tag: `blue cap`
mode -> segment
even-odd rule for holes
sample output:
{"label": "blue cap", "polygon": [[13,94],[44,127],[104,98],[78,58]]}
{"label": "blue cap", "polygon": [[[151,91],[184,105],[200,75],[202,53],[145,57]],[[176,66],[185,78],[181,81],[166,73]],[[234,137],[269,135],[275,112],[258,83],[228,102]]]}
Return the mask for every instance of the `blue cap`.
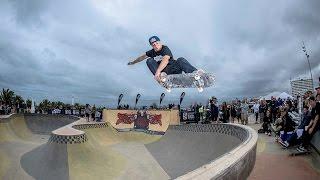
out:
{"label": "blue cap", "polygon": [[153,36],[149,38],[149,40],[150,46],[153,42],[160,41],[159,37],[155,36]]}

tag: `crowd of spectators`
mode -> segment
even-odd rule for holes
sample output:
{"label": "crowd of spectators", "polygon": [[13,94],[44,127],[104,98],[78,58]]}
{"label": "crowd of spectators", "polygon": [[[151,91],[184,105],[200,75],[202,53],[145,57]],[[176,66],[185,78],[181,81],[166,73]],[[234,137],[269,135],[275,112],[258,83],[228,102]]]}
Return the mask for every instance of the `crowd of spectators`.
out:
{"label": "crowd of spectators", "polygon": [[[320,113],[320,87],[317,87],[315,93],[308,91],[301,97],[297,97],[296,99],[289,99],[291,98],[284,99],[273,97],[269,100],[261,99],[252,99],[249,101],[245,98],[242,100],[236,99],[229,102],[223,102],[219,105],[217,105],[217,99],[212,97],[206,105],[204,105],[195,103],[185,110],[184,111],[185,113],[190,112],[194,112],[194,118],[196,123],[216,123],[220,122],[227,123],[236,123],[247,125],[248,123],[248,116],[251,114],[254,118],[254,122],[257,124],[261,124],[261,128],[257,131],[260,133],[264,133],[270,136],[275,133],[276,141],[278,142],[285,148],[293,146],[297,146],[297,150],[300,152],[308,151],[308,145],[313,136],[320,128],[319,111]],[[299,109],[302,108],[302,115],[299,115]],[[189,117],[182,114],[181,118],[183,122],[183,117]],[[303,101],[299,107],[298,100]]]}
{"label": "crowd of spectators", "polygon": [[[195,103],[186,108],[180,108],[180,105],[170,104],[159,107],[154,103],[149,107],[143,105],[142,109],[180,109],[180,114],[181,122],[190,122],[191,118],[193,122],[200,123],[236,123],[244,125],[248,125],[249,115],[253,115],[256,124],[261,124],[261,129],[258,130],[258,133],[264,133],[270,136],[274,133],[278,142],[284,147],[286,148],[297,145],[301,145],[296,149],[302,152],[308,150],[308,143],[315,133],[319,130],[320,122],[319,118],[320,108],[320,87],[316,87],[316,94],[308,90],[302,97],[298,97],[295,99],[284,99],[273,97],[269,100],[263,99],[249,99],[245,98],[241,100],[235,99],[231,101],[218,104],[217,98],[213,97],[205,104],[199,103]],[[102,110],[105,108],[96,108],[95,105],[91,106],[87,104],[77,108],[70,106],[63,106],[61,105],[52,109],[50,108],[45,110],[40,107],[35,107],[35,113],[50,114],[67,114],[85,117],[87,121],[102,121]],[[16,112],[30,112],[31,108],[25,105],[11,106],[6,105],[0,102],[0,115],[4,115]],[[128,104],[118,106],[117,109],[132,109]],[[299,108],[303,109],[302,112],[302,118],[300,116],[297,121],[294,117],[298,115],[299,116]],[[298,105],[298,100],[303,102]]]}
{"label": "crowd of spectators", "polygon": [[283,128],[284,135],[285,134],[287,134],[286,138],[279,138],[279,143],[285,148],[291,147],[296,145],[300,145],[297,148],[298,151],[301,152],[309,151],[309,145],[312,138],[317,131],[319,131],[320,127],[320,122],[319,118],[320,114],[320,87],[316,87],[316,92],[315,94],[310,91],[305,93],[303,97],[302,96],[303,104],[303,110],[302,119],[297,126],[293,129],[287,129]]}

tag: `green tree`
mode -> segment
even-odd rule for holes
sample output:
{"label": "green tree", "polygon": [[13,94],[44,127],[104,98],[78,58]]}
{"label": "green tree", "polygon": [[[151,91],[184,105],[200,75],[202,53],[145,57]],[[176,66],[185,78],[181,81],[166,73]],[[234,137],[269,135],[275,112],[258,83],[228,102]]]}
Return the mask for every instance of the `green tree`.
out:
{"label": "green tree", "polygon": [[79,110],[81,105],[79,103],[75,103],[74,106],[75,109]]}
{"label": "green tree", "polygon": [[28,99],[27,98],[26,103],[27,108],[29,108],[30,109],[32,105],[32,100]]}
{"label": "green tree", "polygon": [[71,104],[66,104],[63,106],[67,109],[71,109]]}
{"label": "green tree", "polygon": [[44,99],[43,101],[39,103],[38,108],[43,111],[46,112],[48,112],[49,109],[51,109],[51,103],[48,99]]}
{"label": "green tree", "polygon": [[65,107],[65,104],[63,102],[59,101],[58,100],[57,105],[59,109]]}
{"label": "green tree", "polygon": [[52,101],[51,103],[51,107],[54,109],[58,108],[58,106],[56,102]]}
{"label": "green tree", "polygon": [[24,100],[21,96],[17,95],[16,96],[15,95],[13,99],[13,103],[17,108],[18,106],[21,107],[24,102]]}
{"label": "green tree", "polygon": [[5,89],[3,88],[1,93],[0,96],[0,100],[3,104],[8,106],[12,106],[15,94],[14,93],[14,92],[9,89]]}

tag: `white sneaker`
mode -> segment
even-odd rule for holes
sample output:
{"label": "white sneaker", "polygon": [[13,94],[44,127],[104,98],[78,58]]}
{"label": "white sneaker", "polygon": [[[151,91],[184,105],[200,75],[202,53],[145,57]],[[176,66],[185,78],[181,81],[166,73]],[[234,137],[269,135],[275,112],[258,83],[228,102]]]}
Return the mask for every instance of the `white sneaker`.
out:
{"label": "white sneaker", "polygon": [[301,152],[305,152],[306,150],[303,146],[299,146],[297,149],[297,151]]}
{"label": "white sneaker", "polygon": [[284,143],[285,147],[289,147],[289,144],[286,140]]}

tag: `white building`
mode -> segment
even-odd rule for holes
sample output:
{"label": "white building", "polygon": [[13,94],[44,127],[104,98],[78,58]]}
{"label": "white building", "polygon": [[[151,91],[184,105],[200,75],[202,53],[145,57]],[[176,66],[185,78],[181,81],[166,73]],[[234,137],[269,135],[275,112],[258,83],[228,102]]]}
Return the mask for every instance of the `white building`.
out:
{"label": "white building", "polygon": [[313,86],[312,79],[299,79],[295,80],[292,80],[291,82],[292,96],[296,97],[298,95],[302,95],[307,91],[312,91],[314,90]]}

